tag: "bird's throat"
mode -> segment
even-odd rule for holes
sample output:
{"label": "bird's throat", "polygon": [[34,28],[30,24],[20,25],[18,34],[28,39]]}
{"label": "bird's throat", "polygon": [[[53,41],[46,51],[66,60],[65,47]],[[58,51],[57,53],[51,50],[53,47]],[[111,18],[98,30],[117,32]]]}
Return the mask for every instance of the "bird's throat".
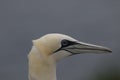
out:
{"label": "bird's throat", "polygon": [[50,58],[46,59],[41,59],[39,54],[36,49],[33,48],[28,56],[29,56],[28,60],[29,58],[29,80],[56,80],[56,63],[51,59]]}

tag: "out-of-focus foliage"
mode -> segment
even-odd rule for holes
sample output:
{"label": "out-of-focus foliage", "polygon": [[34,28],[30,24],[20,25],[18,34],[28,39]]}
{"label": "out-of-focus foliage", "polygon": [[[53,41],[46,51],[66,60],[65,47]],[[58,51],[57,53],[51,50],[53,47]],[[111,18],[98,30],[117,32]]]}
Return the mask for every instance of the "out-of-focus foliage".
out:
{"label": "out-of-focus foliage", "polygon": [[99,71],[96,71],[94,78],[94,79],[91,80],[120,80],[120,68],[109,68],[107,69],[103,69]]}

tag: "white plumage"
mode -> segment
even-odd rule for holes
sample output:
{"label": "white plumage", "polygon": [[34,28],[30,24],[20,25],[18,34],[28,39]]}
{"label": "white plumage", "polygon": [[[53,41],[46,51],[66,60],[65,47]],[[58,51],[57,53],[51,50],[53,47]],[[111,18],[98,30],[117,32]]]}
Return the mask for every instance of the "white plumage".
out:
{"label": "white plumage", "polygon": [[77,54],[87,53],[91,53],[95,52],[96,53],[111,52],[111,50],[105,47],[89,44],[81,42],[79,42],[79,41],[72,38],[66,35],[61,34],[57,34],[53,33],[55,34],[48,34],[36,40],[33,40],[33,45],[31,50],[28,56],[29,62],[29,80],[56,80],[56,63],[62,59],[69,56]]}

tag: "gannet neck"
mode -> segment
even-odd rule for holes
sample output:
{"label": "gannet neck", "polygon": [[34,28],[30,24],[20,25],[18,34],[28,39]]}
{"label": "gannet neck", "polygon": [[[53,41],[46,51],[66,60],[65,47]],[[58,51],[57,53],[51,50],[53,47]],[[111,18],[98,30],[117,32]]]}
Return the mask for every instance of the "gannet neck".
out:
{"label": "gannet neck", "polygon": [[52,58],[47,58],[47,59],[43,57],[37,49],[33,46],[31,50],[31,51],[28,56],[29,62],[29,80],[56,80],[56,64]]}

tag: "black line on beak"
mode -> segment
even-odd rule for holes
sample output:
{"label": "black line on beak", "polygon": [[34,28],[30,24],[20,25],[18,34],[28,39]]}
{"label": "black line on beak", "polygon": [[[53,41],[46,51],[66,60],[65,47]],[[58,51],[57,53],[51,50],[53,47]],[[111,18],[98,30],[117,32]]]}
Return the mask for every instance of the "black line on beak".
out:
{"label": "black line on beak", "polygon": [[55,53],[61,50],[64,50],[70,52],[71,53],[73,53],[68,50],[64,49],[63,48],[73,45],[80,44],[75,41],[71,41],[64,39],[61,41],[61,47],[54,52]]}

